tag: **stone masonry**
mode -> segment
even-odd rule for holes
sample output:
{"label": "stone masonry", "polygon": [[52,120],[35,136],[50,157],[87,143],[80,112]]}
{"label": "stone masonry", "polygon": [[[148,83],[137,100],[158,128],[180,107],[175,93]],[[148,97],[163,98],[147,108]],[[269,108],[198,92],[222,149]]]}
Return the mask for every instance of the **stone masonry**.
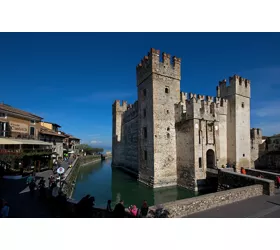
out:
{"label": "stone masonry", "polygon": [[112,146],[112,165],[128,169],[136,173],[139,181],[144,183],[154,188],[179,185],[197,191],[204,185],[207,168],[220,167],[228,163],[235,164],[238,171],[242,167],[251,168],[252,164],[251,153],[255,156],[258,152],[252,148],[253,143],[257,149],[258,139],[251,137],[250,124],[250,81],[239,76],[235,75],[229,78],[229,86],[226,80],[220,81],[217,88],[217,97],[181,92],[180,88],[181,72],[181,59],[170,55],[165,53],[160,54],[159,50],[151,49],[136,67],[138,100],[132,105],[124,101],[115,100],[112,109],[113,125]]}

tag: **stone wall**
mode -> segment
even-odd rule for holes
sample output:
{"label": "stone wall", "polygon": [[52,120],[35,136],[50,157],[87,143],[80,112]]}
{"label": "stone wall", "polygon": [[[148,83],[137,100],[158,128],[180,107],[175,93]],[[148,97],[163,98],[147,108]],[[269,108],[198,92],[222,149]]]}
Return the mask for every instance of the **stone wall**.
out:
{"label": "stone wall", "polygon": [[[170,218],[183,217],[187,216],[191,214],[229,204],[250,198],[262,195],[263,193],[263,185],[253,185],[251,186],[245,187],[218,192],[187,199],[180,200],[173,202],[162,204],[163,207],[168,210]],[[154,210],[158,207],[154,206],[149,209]]]}
{"label": "stone wall", "polygon": [[72,165],[72,168],[68,170],[65,174],[65,184],[64,184],[62,189],[64,193],[65,193],[67,197],[71,197],[75,187],[75,183],[78,175],[80,166],[84,166],[83,165],[92,163],[96,162],[101,161],[101,157],[99,156],[86,156],[84,157],[80,157],[76,159]]}
{"label": "stone wall", "polygon": [[280,151],[273,151],[271,152],[266,152],[266,153],[261,155],[255,162],[255,168],[257,169],[261,169],[266,170],[264,169],[276,170],[280,170]]}
{"label": "stone wall", "polygon": [[261,175],[262,175],[264,179],[268,179],[274,181],[276,181],[276,177],[280,175],[280,174],[279,174],[265,171],[253,169],[246,169],[246,174],[249,175],[257,177]]}
{"label": "stone wall", "polygon": [[274,181],[266,179],[254,177],[255,176],[246,175],[230,171],[224,170],[219,170],[218,175],[218,191],[237,188],[247,186],[256,185],[254,184],[259,184],[263,186],[263,193],[267,195],[274,195],[275,191],[275,186]]}

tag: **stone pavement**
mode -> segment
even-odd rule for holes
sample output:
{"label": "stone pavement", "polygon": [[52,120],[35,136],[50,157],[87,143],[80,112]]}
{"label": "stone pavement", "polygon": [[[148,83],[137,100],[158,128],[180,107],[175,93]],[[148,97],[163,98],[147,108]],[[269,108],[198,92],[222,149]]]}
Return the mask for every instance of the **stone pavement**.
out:
{"label": "stone pavement", "polygon": [[201,212],[190,215],[184,218],[280,218],[280,191],[277,189],[275,196],[268,196],[264,195],[245,200],[216,208],[211,209]]}
{"label": "stone pavement", "polygon": [[[46,200],[40,199],[40,198],[37,192],[32,197],[26,184],[26,179],[28,178],[24,178],[19,180],[14,180],[0,179],[0,198],[4,199],[9,203],[10,207],[10,211],[9,218],[42,218],[53,217],[49,207]],[[46,181],[46,186],[48,186],[48,177],[53,174],[53,170],[49,170],[36,174],[36,177],[44,177]],[[64,161],[61,166],[68,170],[68,164]],[[36,178],[38,183],[39,179],[40,178]]]}

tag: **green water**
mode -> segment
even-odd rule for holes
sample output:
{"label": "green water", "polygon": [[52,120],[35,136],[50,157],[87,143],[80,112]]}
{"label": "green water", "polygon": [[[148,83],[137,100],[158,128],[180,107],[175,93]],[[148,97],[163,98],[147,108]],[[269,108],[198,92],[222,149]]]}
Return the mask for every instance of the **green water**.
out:
{"label": "green water", "polygon": [[85,195],[89,194],[95,197],[96,203],[96,207],[106,207],[108,198],[112,200],[113,205],[121,199],[123,199],[126,207],[127,206],[134,204],[139,207],[142,203],[143,200],[147,200],[149,205],[160,204],[167,202],[196,196],[197,194],[189,190],[177,187],[169,188],[152,189],[138,182],[134,178],[118,169],[112,168],[111,165],[111,159],[108,159],[102,162],[91,164],[81,167],[77,177],[75,189],[73,193],[72,198],[79,201]]}

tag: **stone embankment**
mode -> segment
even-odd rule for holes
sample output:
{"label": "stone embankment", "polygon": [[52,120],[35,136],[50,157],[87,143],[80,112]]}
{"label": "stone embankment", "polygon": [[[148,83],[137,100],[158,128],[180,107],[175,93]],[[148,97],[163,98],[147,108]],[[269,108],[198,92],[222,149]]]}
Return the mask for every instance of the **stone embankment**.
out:
{"label": "stone embankment", "polygon": [[[263,185],[253,185],[250,186],[223,191],[200,196],[192,198],[184,199],[176,201],[163,204],[161,206],[169,212],[169,218],[179,218],[183,217],[199,212],[236,202],[250,198],[263,195]],[[149,208],[154,211],[157,209],[157,205]]]}
{"label": "stone embankment", "polygon": [[67,197],[71,197],[75,187],[75,183],[79,172],[80,167],[84,166],[85,165],[101,161],[101,157],[99,156],[87,156],[83,157],[80,157],[76,159],[72,165],[72,168],[68,169],[65,174],[65,184],[63,187],[63,191],[66,195]]}

